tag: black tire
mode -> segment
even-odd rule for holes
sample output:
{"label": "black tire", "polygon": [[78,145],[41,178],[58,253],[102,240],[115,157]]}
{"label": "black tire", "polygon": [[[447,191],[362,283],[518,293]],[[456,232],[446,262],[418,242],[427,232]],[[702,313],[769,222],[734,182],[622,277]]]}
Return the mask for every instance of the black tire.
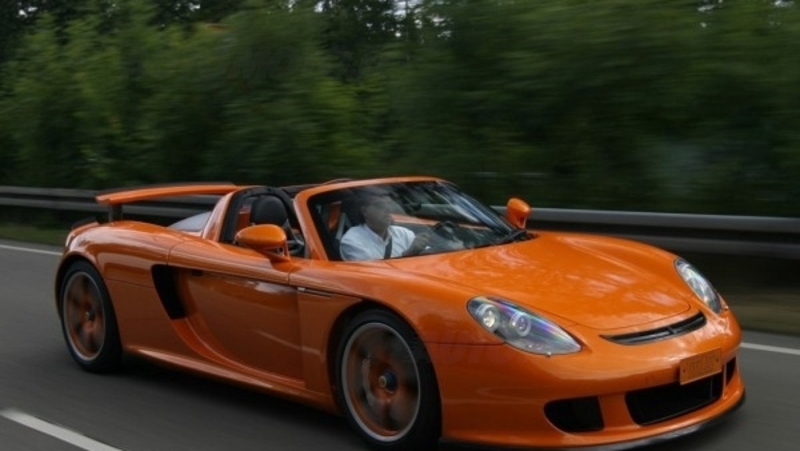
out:
{"label": "black tire", "polygon": [[373,449],[382,451],[425,450],[435,449],[441,433],[441,412],[438,386],[431,362],[422,342],[416,334],[402,319],[387,311],[374,309],[362,312],[355,316],[346,327],[338,347],[336,357],[336,366],[337,399],[349,423]]}
{"label": "black tire", "polygon": [[62,332],[72,358],[85,370],[96,373],[108,372],[117,369],[121,365],[122,353],[117,321],[111,300],[104,282],[98,271],[86,261],[79,261],[72,264],[66,272],[59,290],[58,306]]}

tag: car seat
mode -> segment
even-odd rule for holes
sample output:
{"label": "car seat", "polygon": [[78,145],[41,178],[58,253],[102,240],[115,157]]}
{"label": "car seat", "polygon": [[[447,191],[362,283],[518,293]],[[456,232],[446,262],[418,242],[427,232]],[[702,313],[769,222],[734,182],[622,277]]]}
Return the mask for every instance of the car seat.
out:
{"label": "car seat", "polygon": [[286,234],[287,238],[287,244],[290,255],[297,256],[303,255],[305,248],[304,240],[296,235],[290,224],[288,213],[284,204],[281,200],[273,196],[264,196],[256,198],[251,206],[250,215],[250,225],[267,224],[273,224],[282,228]]}

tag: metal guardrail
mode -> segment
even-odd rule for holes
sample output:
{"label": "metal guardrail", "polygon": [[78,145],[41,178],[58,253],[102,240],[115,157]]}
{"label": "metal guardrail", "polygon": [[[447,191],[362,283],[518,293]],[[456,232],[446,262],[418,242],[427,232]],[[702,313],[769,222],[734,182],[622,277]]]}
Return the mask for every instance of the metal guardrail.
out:
{"label": "metal guardrail", "polygon": [[[533,229],[584,232],[622,237],[649,243],[676,252],[691,252],[776,258],[800,259],[800,218],[731,216],[560,209],[534,208],[527,225]],[[107,208],[94,202],[95,192],[90,190],[54,189],[0,186],[0,206],[102,214],[107,212]],[[187,196],[179,198],[142,202],[126,206],[126,214],[179,219],[209,209],[217,199],[212,196]],[[501,211],[505,207],[493,207]]]}
{"label": "metal guardrail", "polygon": [[[28,208],[61,211],[85,212],[89,214],[105,214],[109,211],[107,206],[98,204],[95,200],[96,191],[88,190],[35,188],[8,186],[0,186],[0,206]],[[163,199],[156,201],[145,201],[125,206],[126,214],[137,216],[147,216],[180,219],[207,210],[215,204],[217,198],[213,196],[185,196],[178,198]]]}

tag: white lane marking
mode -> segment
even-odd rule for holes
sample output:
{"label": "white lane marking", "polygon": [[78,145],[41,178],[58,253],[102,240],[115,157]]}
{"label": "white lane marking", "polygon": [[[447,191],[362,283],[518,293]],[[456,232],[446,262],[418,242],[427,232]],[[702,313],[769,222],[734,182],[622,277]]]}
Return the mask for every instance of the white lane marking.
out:
{"label": "white lane marking", "polygon": [[772,346],[747,343],[742,343],[741,347],[747,349],[763,351],[777,353],[800,356],[800,349],[796,349],[783,347]]}
{"label": "white lane marking", "polygon": [[121,451],[120,449],[112,447],[65,428],[56,425],[32,416],[15,409],[6,409],[0,411],[0,415],[12,421],[61,440],[75,446],[88,451]]}
{"label": "white lane marking", "polygon": [[50,251],[46,250],[36,249],[21,247],[5,245],[0,244],[0,249],[25,252],[57,256],[61,256],[63,254],[60,252]]}

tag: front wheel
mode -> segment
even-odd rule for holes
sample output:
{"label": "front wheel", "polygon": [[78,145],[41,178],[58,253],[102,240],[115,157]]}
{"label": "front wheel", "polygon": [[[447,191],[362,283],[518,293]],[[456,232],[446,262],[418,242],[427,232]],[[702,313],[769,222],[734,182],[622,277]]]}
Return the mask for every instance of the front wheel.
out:
{"label": "front wheel", "polygon": [[432,365],[420,339],[409,326],[394,314],[380,310],[370,310],[358,314],[348,325],[338,349],[336,370],[339,400],[349,422],[373,449],[387,451],[435,449],[441,430],[439,393]]}
{"label": "front wheel", "polygon": [[98,271],[88,262],[81,261],[73,264],[66,272],[60,291],[59,307],[62,330],[71,356],[81,367],[91,372],[102,372],[114,369],[120,365],[122,352],[117,323],[110,297]]}

